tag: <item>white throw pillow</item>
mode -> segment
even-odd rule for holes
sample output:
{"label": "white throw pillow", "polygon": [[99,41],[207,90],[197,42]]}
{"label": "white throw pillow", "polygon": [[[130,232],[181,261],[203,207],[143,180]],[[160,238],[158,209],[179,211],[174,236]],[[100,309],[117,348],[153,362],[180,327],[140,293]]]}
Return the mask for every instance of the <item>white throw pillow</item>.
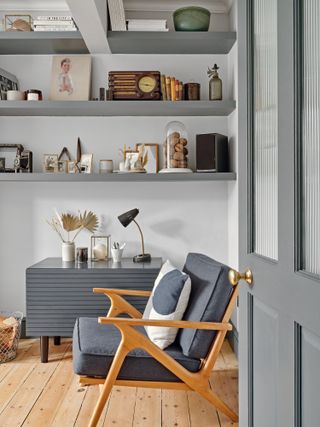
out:
{"label": "white throw pillow", "polygon": [[[155,282],[152,292],[145,309],[143,316],[144,319],[173,320],[181,320],[187,307],[191,290],[191,280],[188,275],[180,271],[169,262],[171,261],[166,261],[163,265]],[[148,336],[152,342],[162,349],[164,349],[174,342],[179,328],[152,326],[145,327]]]}

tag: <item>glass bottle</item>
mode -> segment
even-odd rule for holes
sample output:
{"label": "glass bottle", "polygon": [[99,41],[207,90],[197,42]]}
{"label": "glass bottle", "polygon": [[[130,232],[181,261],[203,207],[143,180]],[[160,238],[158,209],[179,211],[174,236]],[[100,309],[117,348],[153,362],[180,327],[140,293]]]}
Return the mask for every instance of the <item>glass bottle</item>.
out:
{"label": "glass bottle", "polygon": [[184,124],[178,121],[172,121],[167,124],[165,132],[166,138],[163,146],[164,150],[164,169],[161,170],[161,172],[192,172],[192,170],[188,168],[188,136],[187,131]]}
{"label": "glass bottle", "polygon": [[214,101],[217,100],[222,100],[222,81],[219,77],[218,71],[219,67],[215,63],[214,66],[211,70],[209,67],[207,73],[210,78],[209,85],[209,99]]}

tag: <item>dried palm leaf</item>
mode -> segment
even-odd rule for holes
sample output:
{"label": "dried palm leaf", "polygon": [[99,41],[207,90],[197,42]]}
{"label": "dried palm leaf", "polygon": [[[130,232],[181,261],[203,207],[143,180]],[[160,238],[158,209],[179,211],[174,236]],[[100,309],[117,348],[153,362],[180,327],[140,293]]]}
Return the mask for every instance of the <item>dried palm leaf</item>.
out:
{"label": "dried palm leaf", "polygon": [[92,233],[96,231],[98,229],[99,223],[97,216],[91,211],[88,212],[88,214],[86,210],[83,214],[83,216],[80,212],[79,217],[79,222],[81,226],[81,227],[86,229]]}
{"label": "dried palm leaf", "polygon": [[64,230],[68,232],[74,231],[80,228],[81,227],[81,223],[78,217],[74,215],[68,213],[66,214],[61,214],[61,219],[63,226]]}

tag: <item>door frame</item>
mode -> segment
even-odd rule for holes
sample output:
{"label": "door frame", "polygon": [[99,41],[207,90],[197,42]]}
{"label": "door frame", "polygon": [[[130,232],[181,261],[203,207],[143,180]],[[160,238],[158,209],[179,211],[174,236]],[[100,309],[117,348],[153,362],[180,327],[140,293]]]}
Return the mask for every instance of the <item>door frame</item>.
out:
{"label": "door frame", "polygon": [[[253,124],[250,109],[253,94],[252,79],[253,68],[252,59],[252,0],[238,0],[238,101],[239,139],[238,162],[239,197],[239,262],[240,272],[250,266],[256,284],[250,290],[246,284],[240,286],[239,327],[239,381],[240,425],[244,427],[253,427],[253,406],[254,400],[253,377],[253,302],[255,297],[267,302],[281,313],[279,332],[279,375],[279,394],[286,393],[287,399],[280,402],[282,406],[279,416],[283,426],[301,426],[301,327],[305,328],[317,335],[320,329],[320,314],[318,304],[320,292],[319,278],[300,270],[302,253],[301,224],[301,195],[300,191],[301,169],[301,99],[302,77],[301,68],[297,66],[301,60],[301,22],[298,15],[303,0],[278,0],[278,171],[278,243],[279,261],[274,261],[253,253],[252,242],[253,221],[251,196],[253,188],[252,181]],[[286,360],[282,360],[281,355],[286,355]]]}

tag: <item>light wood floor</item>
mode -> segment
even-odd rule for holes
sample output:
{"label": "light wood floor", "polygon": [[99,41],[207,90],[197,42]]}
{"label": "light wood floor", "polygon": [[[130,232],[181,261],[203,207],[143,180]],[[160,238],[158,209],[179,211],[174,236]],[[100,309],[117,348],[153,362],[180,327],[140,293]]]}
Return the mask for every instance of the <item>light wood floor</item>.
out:
{"label": "light wood floor", "polygon": [[[50,362],[42,365],[39,360],[39,345],[38,340],[21,340],[17,358],[13,361],[6,364],[0,364],[0,427],[16,427],[20,426],[39,427],[86,427],[99,392],[99,386],[79,387],[77,379],[72,370],[71,339],[64,339],[59,347],[50,343]],[[237,426],[219,413],[203,399],[192,392],[159,390],[117,387],[113,389],[112,394],[105,408],[99,427],[216,427]],[[211,379],[212,386],[215,390],[233,409],[237,410],[238,390],[238,368],[237,361],[228,343],[226,341]]]}

